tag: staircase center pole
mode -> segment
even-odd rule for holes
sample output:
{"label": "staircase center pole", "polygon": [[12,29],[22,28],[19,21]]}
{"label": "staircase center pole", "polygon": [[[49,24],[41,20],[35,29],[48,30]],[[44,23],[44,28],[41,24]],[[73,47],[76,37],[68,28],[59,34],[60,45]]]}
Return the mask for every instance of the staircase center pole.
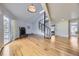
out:
{"label": "staircase center pole", "polygon": [[45,10],[44,12],[44,40],[45,38]]}

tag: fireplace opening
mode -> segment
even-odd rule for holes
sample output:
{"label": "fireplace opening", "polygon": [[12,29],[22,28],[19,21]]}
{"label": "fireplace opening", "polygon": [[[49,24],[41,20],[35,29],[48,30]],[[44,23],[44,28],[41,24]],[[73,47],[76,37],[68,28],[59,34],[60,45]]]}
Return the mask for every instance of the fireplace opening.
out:
{"label": "fireplace opening", "polygon": [[26,31],[25,27],[19,27],[19,29],[20,35],[18,36],[22,37],[26,37],[27,35],[26,36]]}

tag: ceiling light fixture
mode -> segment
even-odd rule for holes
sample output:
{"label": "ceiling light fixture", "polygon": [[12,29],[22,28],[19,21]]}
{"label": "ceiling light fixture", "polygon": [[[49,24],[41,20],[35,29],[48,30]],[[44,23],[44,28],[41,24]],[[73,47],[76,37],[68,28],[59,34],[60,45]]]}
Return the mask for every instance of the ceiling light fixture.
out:
{"label": "ceiling light fixture", "polygon": [[27,10],[30,12],[35,13],[36,12],[36,8],[34,4],[30,4],[32,5],[29,5]]}

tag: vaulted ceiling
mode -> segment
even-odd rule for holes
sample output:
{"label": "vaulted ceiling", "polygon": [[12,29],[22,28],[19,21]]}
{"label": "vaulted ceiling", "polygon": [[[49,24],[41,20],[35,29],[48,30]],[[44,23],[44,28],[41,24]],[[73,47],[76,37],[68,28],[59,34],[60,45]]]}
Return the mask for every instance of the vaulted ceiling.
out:
{"label": "vaulted ceiling", "polygon": [[12,13],[12,14],[16,16],[18,20],[27,20],[27,22],[32,22],[33,21],[38,17],[39,17],[40,14],[38,13],[43,10],[41,4],[40,3],[36,4],[35,2],[34,6],[35,4],[37,11],[36,9],[36,13],[32,13],[28,11],[27,12],[28,5],[32,4],[30,3],[4,3],[3,6]]}
{"label": "vaulted ceiling", "polygon": [[[51,20],[57,22],[63,19],[67,20],[72,19],[79,18],[79,4],[75,3],[47,3],[47,6],[48,10]],[[40,15],[39,12],[43,10],[42,5],[41,7],[41,3],[34,3],[35,7],[36,5],[37,11],[36,13],[31,13],[27,11],[28,4],[29,5],[31,4],[27,3],[13,3],[7,4],[9,3],[4,3],[3,6],[7,9],[20,20],[26,20],[30,22],[34,21],[37,17],[37,20]],[[41,16],[43,16],[42,14]]]}

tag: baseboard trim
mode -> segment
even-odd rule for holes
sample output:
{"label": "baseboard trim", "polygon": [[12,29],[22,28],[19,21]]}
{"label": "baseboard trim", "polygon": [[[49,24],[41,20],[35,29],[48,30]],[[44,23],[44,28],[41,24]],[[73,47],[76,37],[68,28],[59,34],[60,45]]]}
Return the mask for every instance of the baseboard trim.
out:
{"label": "baseboard trim", "polygon": [[68,39],[70,37],[59,36],[60,35],[55,35],[55,37],[60,37]]}

